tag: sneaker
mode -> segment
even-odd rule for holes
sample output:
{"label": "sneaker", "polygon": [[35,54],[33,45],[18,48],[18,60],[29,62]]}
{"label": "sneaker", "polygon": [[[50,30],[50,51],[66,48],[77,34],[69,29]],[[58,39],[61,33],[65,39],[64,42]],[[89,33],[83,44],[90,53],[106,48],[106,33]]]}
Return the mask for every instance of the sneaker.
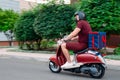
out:
{"label": "sneaker", "polygon": [[76,63],[72,65],[78,67],[76,66],[80,67],[82,64],[83,66],[83,63]]}
{"label": "sneaker", "polygon": [[80,64],[73,64],[72,62],[70,63],[66,62],[65,64],[61,66],[61,68],[66,69],[73,68],[80,67]]}
{"label": "sneaker", "polygon": [[65,68],[66,67],[74,65],[71,63],[66,62],[65,64],[61,66],[61,68]]}

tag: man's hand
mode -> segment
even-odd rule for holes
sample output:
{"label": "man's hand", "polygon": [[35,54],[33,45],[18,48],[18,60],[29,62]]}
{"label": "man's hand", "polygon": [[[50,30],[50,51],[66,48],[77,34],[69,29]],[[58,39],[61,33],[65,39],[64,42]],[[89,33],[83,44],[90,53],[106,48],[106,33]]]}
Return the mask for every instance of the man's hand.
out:
{"label": "man's hand", "polygon": [[62,40],[58,40],[57,43],[59,45],[60,45],[65,42],[64,39],[60,39]]}

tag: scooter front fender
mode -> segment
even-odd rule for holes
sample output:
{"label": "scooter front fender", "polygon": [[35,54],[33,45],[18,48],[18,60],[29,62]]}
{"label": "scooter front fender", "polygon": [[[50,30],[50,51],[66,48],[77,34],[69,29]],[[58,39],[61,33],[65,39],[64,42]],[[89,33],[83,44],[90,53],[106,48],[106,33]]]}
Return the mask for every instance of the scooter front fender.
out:
{"label": "scooter front fender", "polygon": [[57,59],[57,57],[56,56],[52,56],[48,59],[53,62],[57,65],[59,65]]}

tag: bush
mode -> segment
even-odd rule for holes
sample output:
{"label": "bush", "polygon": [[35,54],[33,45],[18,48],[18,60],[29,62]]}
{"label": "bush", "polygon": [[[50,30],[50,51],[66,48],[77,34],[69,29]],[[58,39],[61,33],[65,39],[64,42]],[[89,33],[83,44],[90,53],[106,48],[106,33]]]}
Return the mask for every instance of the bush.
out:
{"label": "bush", "polygon": [[48,48],[48,43],[47,39],[43,39],[41,42],[41,48],[45,49]]}
{"label": "bush", "polygon": [[49,48],[53,48],[54,46],[55,43],[56,45],[55,41],[51,40],[43,39],[41,42],[41,48],[44,49]]}
{"label": "bush", "polygon": [[[26,46],[27,49],[34,49],[33,46],[34,44],[32,43],[36,42],[37,44],[38,45],[39,45],[40,41],[41,41],[42,37],[37,35],[34,30],[33,28],[34,18],[35,20],[35,15],[33,11],[26,11],[22,13],[18,19],[15,25],[14,31],[16,39],[20,42],[21,42],[20,48],[22,48],[22,46],[25,46],[24,44],[26,44]],[[39,46],[36,47],[40,48],[39,47]]]}
{"label": "bush", "polygon": [[114,52],[116,55],[120,55],[120,47],[116,47],[118,48],[115,48]]}
{"label": "bush", "polygon": [[49,48],[54,47],[55,47],[56,43],[55,41],[51,39],[51,40],[48,41],[48,47],[51,47]]}
{"label": "bush", "polygon": [[34,31],[33,26],[33,24],[35,17],[34,13],[31,11],[26,11],[24,12],[23,12],[17,21],[15,25],[14,31],[16,39],[19,41],[35,41],[41,39],[41,37],[37,35]]}
{"label": "bush", "polygon": [[39,15],[37,15],[37,16],[34,23],[34,29],[37,34],[42,36],[43,37],[47,39],[51,39],[60,38],[61,36],[60,34],[68,33],[72,31],[72,26],[71,26],[73,22],[72,17],[74,13],[74,8],[73,8],[69,5],[63,5],[65,4],[61,5],[51,4],[49,5],[48,3],[47,5],[43,5],[42,8],[39,9]]}

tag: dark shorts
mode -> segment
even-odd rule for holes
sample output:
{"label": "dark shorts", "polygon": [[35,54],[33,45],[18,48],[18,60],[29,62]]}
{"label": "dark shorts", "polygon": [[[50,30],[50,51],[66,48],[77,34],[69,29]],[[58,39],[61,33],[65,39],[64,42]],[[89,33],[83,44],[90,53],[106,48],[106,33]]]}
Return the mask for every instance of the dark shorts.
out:
{"label": "dark shorts", "polygon": [[74,42],[68,42],[66,43],[66,47],[69,51],[70,50],[76,51],[86,49],[88,46],[88,44],[86,43]]}

